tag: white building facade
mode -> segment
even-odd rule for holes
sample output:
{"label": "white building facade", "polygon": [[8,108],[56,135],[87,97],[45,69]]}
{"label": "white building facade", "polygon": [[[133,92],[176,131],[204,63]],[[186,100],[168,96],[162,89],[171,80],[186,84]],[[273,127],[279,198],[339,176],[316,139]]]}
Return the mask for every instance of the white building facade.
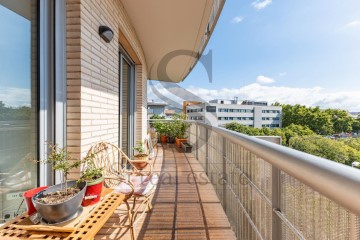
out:
{"label": "white building facade", "polygon": [[260,128],[270,128],[270,129],[282,127],[282,107],[278,106],[268,106],[268,102],[258,101],[245,101],[238,103],[238,100],[225,100],[218,99],[210,101],[209,103],[203,103],[186,106],[186,115],[188,120],[197,120],[215,126],[222,126],[230,122],[234,122],[251,127]]}

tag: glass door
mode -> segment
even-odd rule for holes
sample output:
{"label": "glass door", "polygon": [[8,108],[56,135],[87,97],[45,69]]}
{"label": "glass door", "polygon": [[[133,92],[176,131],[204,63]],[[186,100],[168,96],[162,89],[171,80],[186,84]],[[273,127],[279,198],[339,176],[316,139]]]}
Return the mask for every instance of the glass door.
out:
{"label": "glass door", "polygon": [[16,216],[16,213],[24,211],[25,205],[22,205],[22,209],[18,209],[22,200],[22,194],[26,190],[36,187],[38,182],[38,165],[31,160],[37,159],[38,141],[38,100],[37,87],[38,89],[37,64],[37,31],[38,25],[37,0],[14,0],[8,1],[0,0],[0,103],[0,224]]}
{"label": "glass door", "polygon": [[128,57],[124,54],[120,52],[120,83],[119,90],[120,88],[119,101],[120,111],[119,118],[119,145],[124,152],[131,158],[133,154],[132,148],[133,149],[135,142],[135,125],[136,103],[135,95],[136,97],[135,80],[135,66]]}

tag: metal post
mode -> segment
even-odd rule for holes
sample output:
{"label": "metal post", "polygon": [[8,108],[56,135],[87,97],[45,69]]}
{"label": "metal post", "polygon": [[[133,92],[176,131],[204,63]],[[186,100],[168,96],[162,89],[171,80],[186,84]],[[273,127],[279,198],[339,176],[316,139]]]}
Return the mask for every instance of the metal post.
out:
{"label": "metal post", "polygon": [[223,159],[222,158],[223,172],[222,170],[223,178],[222,188],[223,194],[223,206],[225,213],[226,211],[226,192],[227,183],[226,166],[226,157],[227,159],[226,150],[226,139],[227,138],[223,137],[223,143],[222,147]]}
{"label": "metal post", "polygon": [[355,230],[356,226],[356,215],[354,213],[350,212],[350,240],[355,240],[356,238]]}
{"label": "metal post", "polygon": [[[356,215],[354,213],[350,212],[350,240],[355,240],[356,236],[356,229],[355,231],[356,225]],[[356,161],[351,163],[353,168],[355,167],[359,167],[360,165],[360,163]]]}
{"label": "metal post", "polygon": [[199,139],[199,134],[198,125],[199,124],[195,123],[196,125],[196,144],[195,142],[196,146],[196,159],[199,160],[198,155],[198,147],[199,143],[198,145]]}
{"label": "metal post", "polygon": [[[272,167],[272,209],[277,210],[281,212],[281,188],[280,186],[281,182],[280,175],[280,171],[277,167],[273,166]],[[281,240],[282,238],[282,231],[281,220],[274,211],[272,213],[272,239],[277,240]]]}
{"label": "metal post", "polygon": [[205,137],[206,141],[206,155],[205,164],[205,168],[206,174],[208,174],[208,170],[209,158],[208,160],[209,156],[209,152],[208,154],[209,149],[208,142],[209,133],[208,132],[208,128],[205,128],[206,138]]}

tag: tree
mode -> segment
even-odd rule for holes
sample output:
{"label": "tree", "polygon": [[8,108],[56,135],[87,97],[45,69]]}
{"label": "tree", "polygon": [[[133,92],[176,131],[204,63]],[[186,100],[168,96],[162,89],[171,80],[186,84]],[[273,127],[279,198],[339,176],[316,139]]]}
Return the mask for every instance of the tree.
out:
{"label": "tree", "polygon": [[328,110],[324,110],[332,117],[332,121],[335,134],[336,133],[351,132],[352,130],[352,125],[354,121],[352,117],[347,112],[343,110],[333,109],[326,109]]}
{"label": "tree", "polygon": [[284,128],[293,124],[306,126],[316,133],[322,135],[330,135],[334,133],[351,132],[354,126],[356,130],[360,130],[360,124],[354,122],[354,120],[346,111],[337,109],[329,109],[323,110],[318,107],[309,107],[303,106],[298,104],[293,106],[284,104],[286,105],[282,105],[282,124]]}
{"label": "tree", "polygon": [[352,128],[353,132],[359,133],[360,131],[360,114],[359,114],[356,119],[353,119]]}
{"label": "tree", "polygon": [[289,147],[298,150],[321,157],[341,163],[348,165],[355,161],[360,161],[360,151],[347,145],[343,142],[329,139],[324,137],[314,135],[312,136],[300,136],[290,139]]}

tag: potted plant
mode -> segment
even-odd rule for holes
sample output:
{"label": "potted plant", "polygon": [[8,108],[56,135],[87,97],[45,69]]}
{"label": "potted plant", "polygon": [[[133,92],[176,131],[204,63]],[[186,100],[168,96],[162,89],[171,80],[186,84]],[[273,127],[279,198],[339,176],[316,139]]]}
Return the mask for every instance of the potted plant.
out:
{"label": "potted plant", "polygon": [[180,148],[182,147],[182,142],[187,142],[187,130],[189,126],[189,124],[184,122],[185,117],[182,115],[176,115],[173,117],[175,120],[173,124],[174,124],[175,142],[177,147]]}
{"label": "potted plant", "polygon": [[133,157],[135,161],[139,161],[137,162],[133,162],[133,164],[137,169],[141,170],[147,166],[145,165],[149,164],[146,162],[144,162],[148,160],[148,154],[145,153],[145,148],[144,150],[143,144],[144,143],[140,142],[132,149],[135,151],[134,157]]}
{"label": "potted plant", "polygon": [[177,134],[176,133],[177,131],[176,122],[170,121],[166,123],[167,125],[168,132],[167,137],[168,135],[167,142],[169,143],[173,143],[175,142],[175,138]]}
{"label": "potted plant", "polygon": [[159,134],[161,143],[167,143],[168,139],[167,140],[167,136],[169,133],[169,127],[167,123],[160,121],[156,121],[158,122],[154,122],[153,125],[156,130]]}
{"label": "potted plant", "polygon": [[82,202],[82,206],[87,206],[92,205],[100,201],[100,200],[102,189],[104,178],[102,173],[103,169],[104,168],[101,168],[97,167],[94,161],[94,154],[91,154],[84,158],[82,162],[85,166],[80,179],[79,178],[78,182],[84,182],[84,180],[87,184],[87,187],[84,198]]}
{"label": "potted plant", "polygon": [[40,192],[33,196],[32,201],[35,208],[44,221],[50,224],[54,224],[66,221],[72,219],[78,215],[81,209],[81,203],[86,191],[86,182],[79,183],[76,181],[67,181],[70,170],[80,166],[81,161],[77,160],[72,162],[70,154],[66,150],[65,148],[60,148],[56,145],[50,145],[50,153],[47,159],[39,162],[43,163],[52,164],[53,169],[59,171],[62,175],[62,183],[50,187]]}

